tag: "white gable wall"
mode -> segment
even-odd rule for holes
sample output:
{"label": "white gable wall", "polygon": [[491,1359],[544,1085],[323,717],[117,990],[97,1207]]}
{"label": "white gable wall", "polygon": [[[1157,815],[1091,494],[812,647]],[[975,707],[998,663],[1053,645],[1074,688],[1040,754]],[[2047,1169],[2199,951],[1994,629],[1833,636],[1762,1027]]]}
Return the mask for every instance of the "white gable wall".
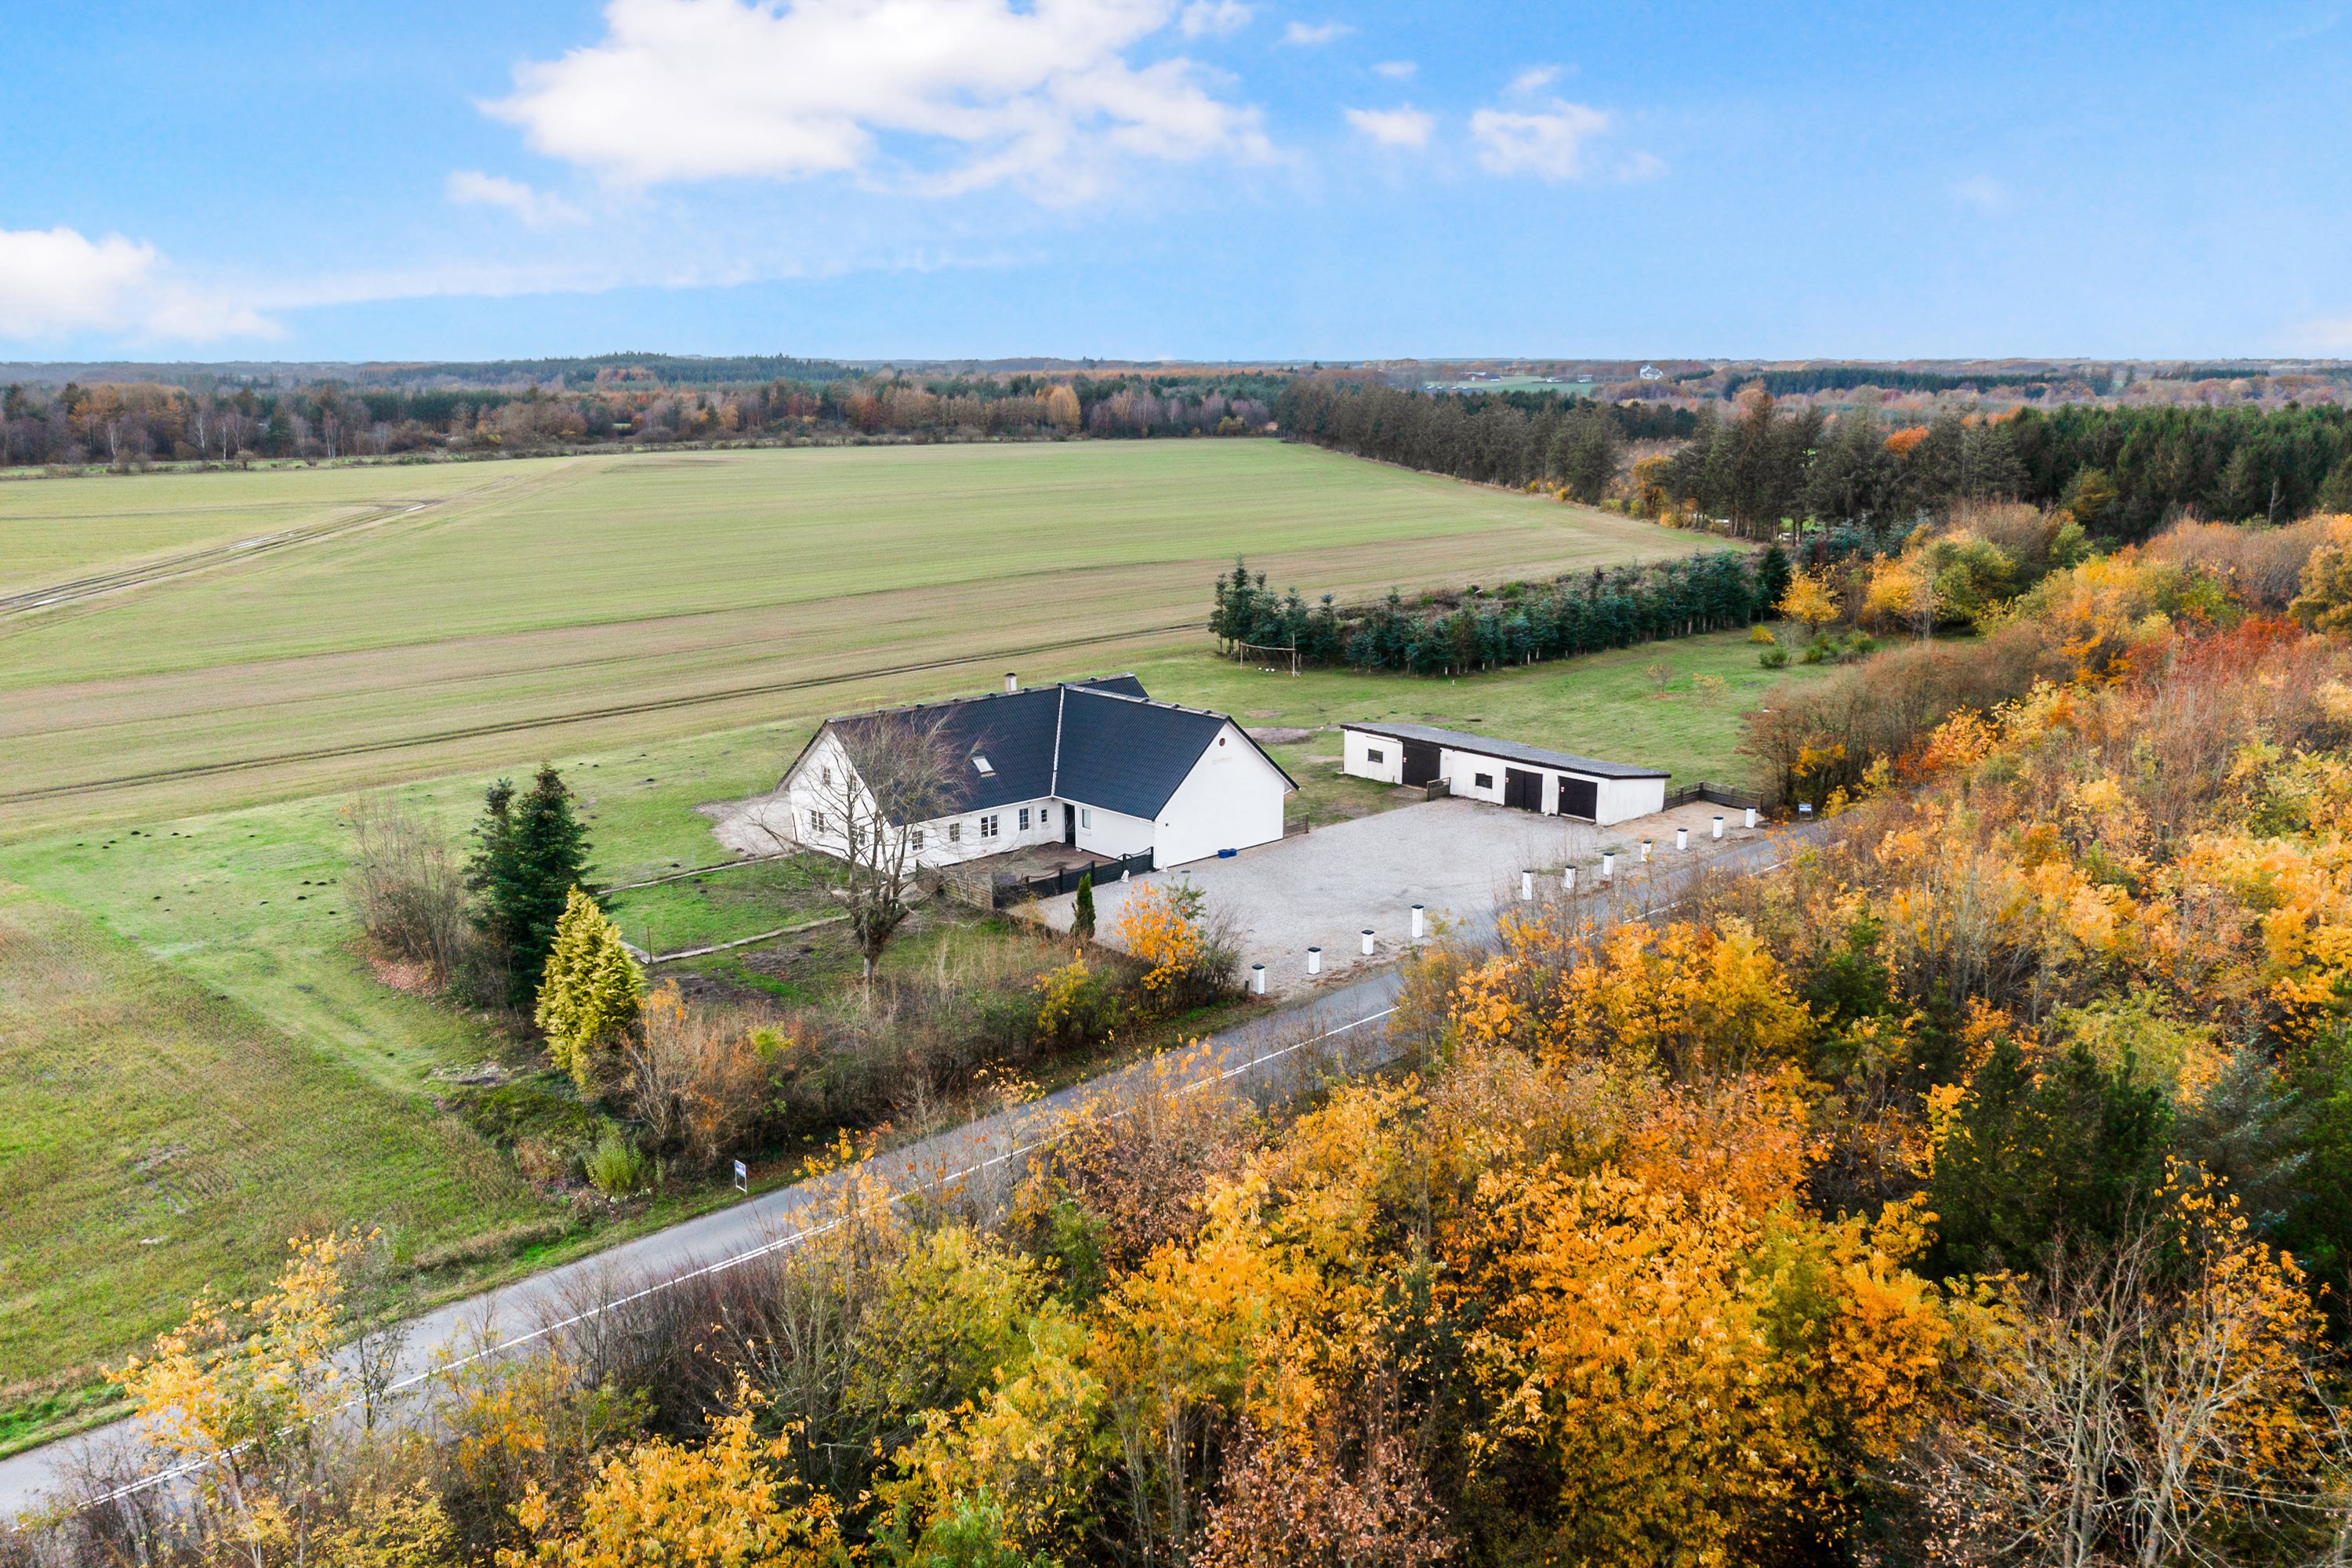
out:
{"label": "white gable wall", "polygon": [[1667,780],[1656,777],[1599,780],[1596,821],[1602,826],[1663,812]]}
{"label": "white gable wall", "polygon": [[1223,725],[1160,813],[1155,848],[1156,865],[1164,868],[1211,856],[1224,848],[1241,848],[1281,839],[1284,829],[1284,798],[1288,787],[1283,774],[1230,721]]}

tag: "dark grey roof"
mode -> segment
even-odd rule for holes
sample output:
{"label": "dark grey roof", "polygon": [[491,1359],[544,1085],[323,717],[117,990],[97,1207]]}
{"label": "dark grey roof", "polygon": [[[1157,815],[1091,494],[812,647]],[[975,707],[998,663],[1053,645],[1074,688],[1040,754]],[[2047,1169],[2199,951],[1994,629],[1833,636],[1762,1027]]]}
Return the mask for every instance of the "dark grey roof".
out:
{"label": "dark grey roof", "polygon": [[[967,764],[958,773],[962,793],[948,813],[965,813],[1052,796],[1153,819],[1228,721],[1221,714],[1151,701],[1132,674],[889,710],[892,714],[937,717],[944,735]],[[885,716],[872,713],[834,718],[819,730],[846,731]],[[983,776],[968,762],[973,754],[985,755],[993,772]]]}
{"label": "dark grey roof", "polygon": [[1624,779],[1669,777],[1667,772],[1559,752],[1473,733],[1410,723],[1349,721],[1340,727],[1399,739],[1423,742],[1473,753],[1603,778]]}
{"label": "dark grey roof", "polygon": [[1060,796],[1151,821],[1183,781],[1226,722],[1223,715],[1072,687],[1064,699],[1059,771],[1055,791]]}

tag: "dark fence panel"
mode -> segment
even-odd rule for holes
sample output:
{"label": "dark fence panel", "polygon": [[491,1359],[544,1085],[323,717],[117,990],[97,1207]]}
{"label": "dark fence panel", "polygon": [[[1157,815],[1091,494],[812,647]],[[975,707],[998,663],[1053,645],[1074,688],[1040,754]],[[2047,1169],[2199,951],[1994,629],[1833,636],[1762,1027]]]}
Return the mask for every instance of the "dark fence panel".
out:
{"label": "dark fence panel", "polygon": [[1070,865],[1054,871],[1019,878],[1003,877],[997,883],[997,905],[1074,892],[1083,877],[1091,873],[1096,887],[1120,880],[1126,876],[1153,870],[1152,853],[1147,852],[1099,864]]}
{"label": "dark fence panel", "polygon": [[1668,793],[1664,798],[1664,808],[1669,809],[1702,801],[1738,808],[1753,807],[1761,810],[1765,805],[1762,798],[1757,795],[1702,781],[1696,784]]}

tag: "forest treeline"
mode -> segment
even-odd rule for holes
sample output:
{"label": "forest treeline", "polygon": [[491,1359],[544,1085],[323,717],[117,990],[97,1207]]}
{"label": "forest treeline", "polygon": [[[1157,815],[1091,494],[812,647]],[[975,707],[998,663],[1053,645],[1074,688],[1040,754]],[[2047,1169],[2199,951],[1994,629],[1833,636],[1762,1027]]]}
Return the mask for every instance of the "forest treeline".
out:
{"label": "forest treeline", "polygon": [[1763,537],[1806,520],[1901,528],[1965,503],[2007,500],[2069,510],[2095,540],[2140,541],[2178,518],[2287,522],[2315,510],[2352,509],[2352,410],[2332,405],[2273,409],[2093,406],[2026,407],[1996,420],[1948,410],[1922,423],[1894,423],[1868,408],[1783,410],[1769,395],[1752,390],[1732,405],[1701,404],[1670,437],[1684,444],[1638,459],[1620,484],[1620,453],[1628,442],[1649,439],[1654,416],[1626,405],[1528,410],[1500,396],[1460,399],[1328,380],[1293,382],[1275,405],[1285,432],[1339,450],[1485,483],[1558,486],[1579,500],[1598,500],[1614,491],[1640,514],[1688,521],[1725,520],[1742,536]]}
{"label": "forest treeline", "polygon": [[824,438],[940,438],[1237,435],[1262,431],[1285,377],[1243,372],[1183,374],[905,376],[861,372],[722,388],[614,378],[576,389],[353,388],[331,383],[293,389],[251,387],[201,389],[148,384],[68,384],[54,391],[13,384],[0,392],[0,464],[134,467],[152,462],[388,457],[415,454],[549,451],[586,445]]}
{"label": "forest treeline", "polygon": [[1906,649],[1842,673],[1811,718],[1865,700],[1922,718],[1830,805],[1830,832],[1770,874],[1718,877],[1647,919],[1604,921],[1595,895],[1508,908],[1490,940],[1443,939],[1409,962],[1392,1031],[1403,1065],[1262,1112],[1195,1062],[1058,1124],[1004,1204],[943,1190],[906,1204],[849,1179],[794,1247],[643,1293],[510,1353],[457,1363],[428,1422],[389,1419],[374,1402],[317,1421],[392,1362],[380,1338],[331,1359],[355,1324],[372,1241],[349,1231],[299,1243],[277,1288],[251,1303],[205,1303],[119,1376],[147,1418],[153,1458],[189,1466],[183,1489],[112,1495],[102,1466],[77,1507],[0,1541],[4,1563],[709,1565],[712,1568],[1259,1568],[1267,1564],[1887,1564],[1891,1568],[2336,1563],[2352,1530],[2352,521],[2332,521],[2245,554],[2292,581],[2283,615],[2218,531],[2054,568],[2011,616],[2047,659],[1952,707],[1941,670]]}
{"label": "forest treeline", "polygon": [[1537,583],[1510,583],[1491,592],[1429,592],[1407,601],[1397,589],[1373,605],[1341,606],[1328,593],[1311,605],[1294,589],[1276,594],[1243,562],[1216,582],[1209,629],[1223,646],[1296,650],[1305,664],[1449,675],[1564,658],[1751,624],[1780,603],[1792,574],[1789,554],[1776,544],[1751,556],[1724,551]]}

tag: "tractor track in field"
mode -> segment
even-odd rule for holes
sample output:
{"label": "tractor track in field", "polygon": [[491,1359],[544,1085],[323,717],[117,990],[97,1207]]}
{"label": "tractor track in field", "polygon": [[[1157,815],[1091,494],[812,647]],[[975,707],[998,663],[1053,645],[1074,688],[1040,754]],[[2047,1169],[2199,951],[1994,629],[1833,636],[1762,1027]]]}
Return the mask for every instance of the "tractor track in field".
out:
{"label": "tractor track in field", "polygon": [[470,725],[417,734],[228,760],[0,793],[0,804],[16,804],[58,798],[84,793],[183,781],[253,769],[405,750],[416,747],[707,705],[751,697],[812,689],[1012,658],[1024,658],[1084,647],[1206,628],[1203,621],[1144,627],[793,679],[724,688],[528,718]]}
{"label": "tractor track in field", "polygon": [[0,617],[17,616],[145,586],[222,566],[239,563],[289,549],[320,542],[421,512],[444,501],[426,500],[373,510],[364,515],[250,537],[132,566],[0,595]]}

